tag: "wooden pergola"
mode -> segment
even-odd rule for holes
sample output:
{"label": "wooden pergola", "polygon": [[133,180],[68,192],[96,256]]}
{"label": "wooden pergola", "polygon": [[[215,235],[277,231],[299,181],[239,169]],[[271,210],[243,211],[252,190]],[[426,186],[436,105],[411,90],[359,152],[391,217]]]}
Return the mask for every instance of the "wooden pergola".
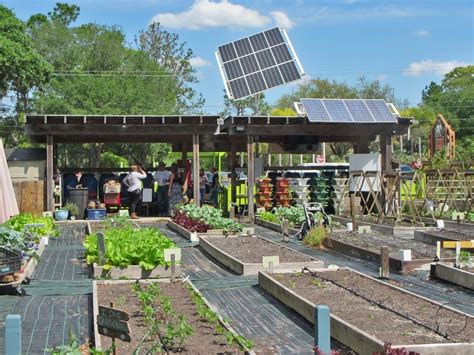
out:
{"label": "wooden pergola", "polygon": [[[303,142],[309,146],[324,142],[353,142],[355,153],[369,153],[369,143],[380,136],[380,141],[383,171],[390,171],[392,156],[391,150],[392,136],[406,134],[411,121],[407,118],[399,118],[397,123],[376,122],[372,123],[332,123],[311,122],[304,116],[248,116],[226,117],[203,115],[162,115],[158,116],[140,115],[56,115],[33,114],[26,117],[26,133],[34,142],[47,144],[47,158],[46,181],[53,181],[53,148],[56,143],[171,143],[174,151],[181,151],[185,159],[189,149],[193,151],[193,176],[199,176],[199,151],[229,152],[231,156],[231,180],[232,196],[235,200],[235,157],[237,152],[247,152],[248,160],[248,198],[249,216],[252,221],[254,217],[253,195],[255,176],[254,171],[255,159],[254,142],[279,143],[284,146]],[[52,183],[46,183],[47,209],[52,210],[54,205]],[[194,184],[194,200],[199,204],[199,184]]]}

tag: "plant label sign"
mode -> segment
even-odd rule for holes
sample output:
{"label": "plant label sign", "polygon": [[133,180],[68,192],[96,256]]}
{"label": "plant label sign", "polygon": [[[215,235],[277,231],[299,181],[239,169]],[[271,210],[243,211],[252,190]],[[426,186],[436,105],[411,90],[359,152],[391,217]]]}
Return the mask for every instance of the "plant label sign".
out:
{"label": "plant label sign", "polygon": [[171,248],[167,249],[164,249],[164,254],[165,262],[171,262],[171,255],[174,254],[175,256],[175,260],[176,262],[181,261],[181,248]]}
{"label": "plant label sign", "polygon": [[130,333],[130,328],[128,322],[129,318],[129,314],[127,312],[112,308],[101,306],[99,306],[99,313],[97,317],[97,322],[98,330],[99,334],[109,337],[116,338],[126,342],[131,342]]}
{"label": "plant label sign", "polygon": [[371,232],[371,226],[358,226],[358,233],[360,234],[367,233],[365,234],[370,234]]}
{"label": "plant label sign", "polygon": [[263,256],[262,259],[263,268],[270,268],[270,264],[272,261],[273,265],[273,268],[275,268],[279,266],[279,256],[277,255],[275,256]]}

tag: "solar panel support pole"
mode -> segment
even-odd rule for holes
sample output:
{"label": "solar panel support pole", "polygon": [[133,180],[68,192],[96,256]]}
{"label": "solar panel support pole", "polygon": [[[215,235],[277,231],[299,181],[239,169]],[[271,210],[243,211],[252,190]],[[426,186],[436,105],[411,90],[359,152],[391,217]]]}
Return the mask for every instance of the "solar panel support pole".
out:
{"label": "solar panel support pole", "polygon": [[380,143],[382,159],[382,172],[387,173],[391,172],[392,170],[391,164],[392,160],[392,136],[390,135],[382,135],[380,138]]}
{"label": "solar panel support pole", "polygon": [[248,168],[248,172],[247,176],[248,182],[248,188],[247,192],[248,196],[248,213],[250,222],[253,223],[254,221],[254,186],[255,178],[254,174],[255,170],[254,153],[253,147],[254,139],[253,135],[249,135],[247,141],[247,155],[248,163],[247,161]]}
{"label": "solar panel support pole", "polygon": [[199,135],[195,134],[193,136],[193,195],[194,201],[197,206],[200,206],[200,182],[199,184],[200,177],[199,173],[200,169],[199,154]]}
{"label": "solar panel support pole", "polygon": [[53,183],[54,185],[53,178],[53,136],[48,134],[47,139],[47,144],[46,167],[46,211],[54,211],[54,206]]}

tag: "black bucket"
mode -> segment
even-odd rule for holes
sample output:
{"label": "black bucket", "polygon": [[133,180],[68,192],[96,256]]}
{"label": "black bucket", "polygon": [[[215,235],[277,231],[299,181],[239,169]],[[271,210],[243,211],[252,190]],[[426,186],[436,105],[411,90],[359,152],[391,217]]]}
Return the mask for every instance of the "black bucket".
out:
{"label": "black bucket", "polygon": [[85,209],[87,208],[88,198],[88,189],[86,188],[70,188],[68,189],[69,193],[69,196],[68,201],[76,204],[79,208],[79,213],[77,217],[77,219],[84,219],[85,215]]}

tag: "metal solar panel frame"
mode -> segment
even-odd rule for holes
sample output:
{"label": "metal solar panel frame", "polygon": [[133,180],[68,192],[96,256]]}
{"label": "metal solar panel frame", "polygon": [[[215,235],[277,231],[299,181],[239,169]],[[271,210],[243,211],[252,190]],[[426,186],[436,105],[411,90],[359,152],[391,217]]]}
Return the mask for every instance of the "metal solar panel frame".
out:
{"label": "metal solar panel frame", "polygon": [[[309,100],[309,101],[316,100],[321,100],[324,107],[330,118],[330,121],[325,120],[321,120],[311,121],[309,122],[328,123],[328,122],[335,123],[359,123],[363,124],[372,123],[394,123],[398,122],[397,118],[391,110],[389,105],[394,105],[386,102],[382,99],[334,99],[312,98],[300,98],[300,100]],[[341,121],[333,120],[332,117],[325,104],[324,101],[342,101],[344,104],[352,119],[352,121]],[[358,120],[354,120],[350,109],[346,105],[345,101],[359,101],[363,102],[368,111],[372,118],[371,120],[364,121]],[[387,107],[387,110],[393,115],[393,120],[382,120],[378,119],[374,113],[367,104],[366,101],[380,101],[384,102]],[[303,103],[303,101],[300,101],[303,109],[307,117],[307,113]]]}
{"label": "metal solar panel frame", "polygon": [[[264,91],[282,86],[300,80],[305,74],[303,67],[285,30],[277,27],[274,27],[267,30],[263,31],[220,45],[215,53],[216,58],[221,76],[224,83],[225,90],[228,97],[233,100],[240,100],[258,95]],[[250,40],[250,37],[275,29],[278,29],[282,35],[283,42],[278,44],[272,45],[267,41],[268,47],[254,51],[250,54],[254,54],[257,59],[257,65],[259,66],[259,70],[250,74],[246,74],[240,62],[240,58],[245,56],[239,56],[235,48],[234,49],[237,53],[237,57],[225,62],[222,59],[219,52],[219,48],[234,43],[243,39],[248,39],[253,50],[253,46]],[[235,98],[230,88],[230,81],[236,80],[242,78],[247,82],[247,86],[250,90],[247,80],[247,76],[257,73],[262,73],[271,68],[277,68],[283,81],[281,84],[269,87],[264,77],[266,89],[253,93],[248,94],[250,95]],[[262,69],[258,60],[256,53],[276,47],[281,44],[285,44],[289,51],[292,59],[285,62],[278,63],[274,57],[273,52],[272,55],[276,64]],[[224,64],[232,60],[237,60],[240,65],[243,75],[237,78],[228,79],[224,68]],[[279,66],[292,62],[295,64],[299,75],[298,79],[286,82],[284,77],[279,67]]]}

